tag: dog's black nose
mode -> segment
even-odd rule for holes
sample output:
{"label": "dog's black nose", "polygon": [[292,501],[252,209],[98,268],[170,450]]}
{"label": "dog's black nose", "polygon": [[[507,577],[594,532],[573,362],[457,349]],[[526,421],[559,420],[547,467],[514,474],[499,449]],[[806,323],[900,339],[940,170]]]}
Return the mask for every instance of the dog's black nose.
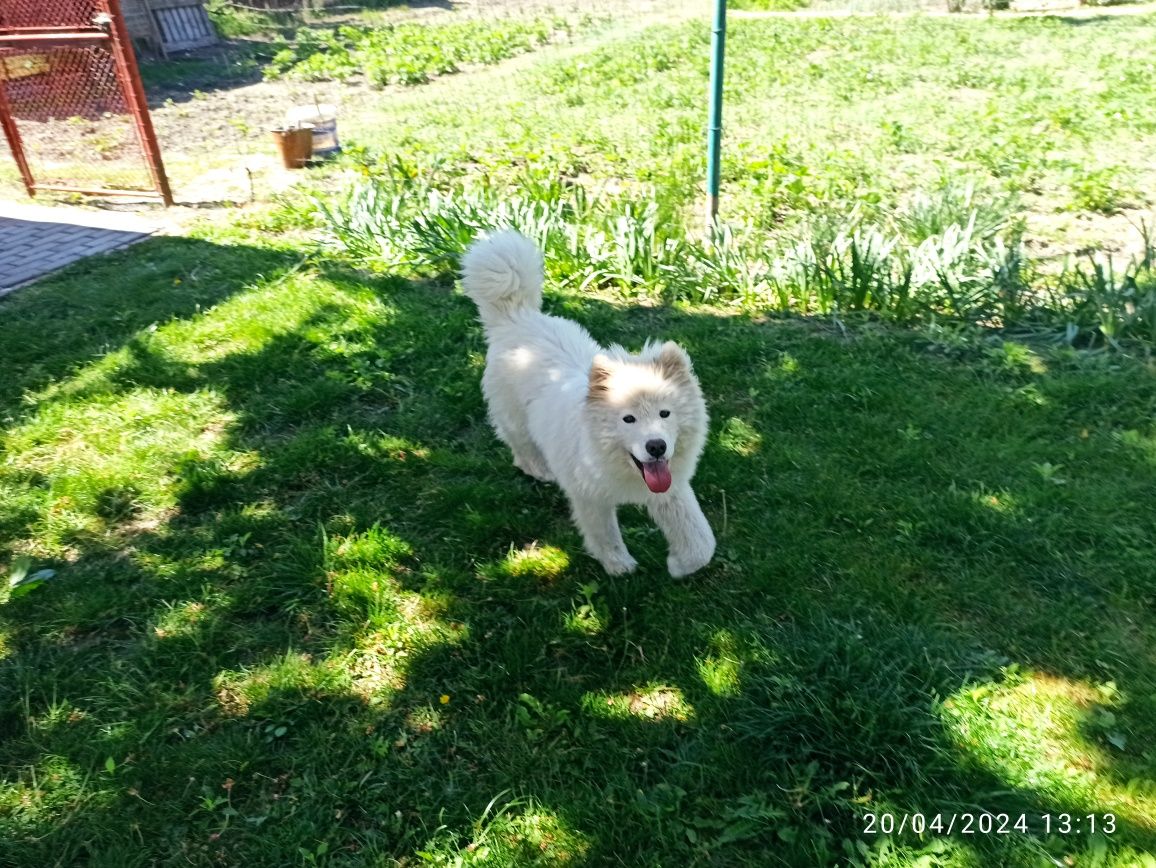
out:
{"label": "dog's black nose", "polygon": [[660,458],[665,454],[667,447],[666,441],[660,439],[651,439],[646,442],[646,450],[653,458]]}

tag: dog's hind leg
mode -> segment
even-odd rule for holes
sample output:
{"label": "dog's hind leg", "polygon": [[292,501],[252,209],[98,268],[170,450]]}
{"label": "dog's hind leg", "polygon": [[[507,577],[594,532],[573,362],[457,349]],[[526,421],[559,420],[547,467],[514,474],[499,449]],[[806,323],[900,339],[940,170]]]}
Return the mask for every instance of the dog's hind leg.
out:
{"label": "dog's hind leg", "polygon": [[669,546],[668,571],[672,577],[678,578],[691,574],[706,565],[713,556],[716,544],[715,537],[694,493],[687,484],[658,497],[651,498],[648,502],[649,513],[666,538]]}
{"label": "dog's hind leg", "polygon": [[513,453],[515,466],[530,476],[545,482],[553,482],[555,478],[549,469],[545,459],[536,445],[528,437],[516,445],[510,441],[511,449]]}
{"label": "dog's hind leg", "polygon": [[517,433],[507,431],[500,433],[501,438],[510,446],[515,466],[528,475],[545,482],[552,482],[555,478],[551,472],[545,459],[538,447],[527,434]]}
{"label": "dog's hind leg", "polygon": [[504,441],[510,448],[513,454],[513,464],[528,475],[545,482],[552,482],[556,479],[551,472],[540,450],[527,434],[510,430],[508,426],[494,424],[494,428],[500,439]]}
{"label": "dog's hind leg", "polygon": [[615,509],[603,501],[571,497],[572,516],[582,535],[586,550],[600,562],[606,572],[612,576],[632,572],[638,565],[630,554],[622,538]]}
{"label": "dog's hind leg", "polygon": [[555,479],[541,451],[530,436],[524,409],[518,400],[509,396],[499,390],[492,390],[488,395],[490,421],[499,438],[509,446],[512,452],[515,466],[527,474],[542,481],[551,482]]}

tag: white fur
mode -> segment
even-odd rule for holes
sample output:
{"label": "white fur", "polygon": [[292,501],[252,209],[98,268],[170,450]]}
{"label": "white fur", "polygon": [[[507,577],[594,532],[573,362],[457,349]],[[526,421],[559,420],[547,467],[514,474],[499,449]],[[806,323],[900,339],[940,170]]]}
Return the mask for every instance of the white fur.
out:
{"label": "white fur", "polygon": [[[637,356],[616,345],[603,350],[579,324],[540,312],[543,278],[542,256],[533,243],[516,232],[504,231],[473,243],[462,259],[462,283],[465,293],[476,302],[489,345],[483,383],[490,419],[499,437],[511,447],[516,467],[541,480],[557,482],[571,503],[572,514],[588,550],[611,575],[629,572],[638,565],[625,546],[617,523],[616,506],[627,503],[645,505],[669,543],[668,570],[673,577],[688,575],[706,565],[714,554],[715,538],[690,485],[705,440],[708,422],[704,399],[687,354],[674,343],[647,344]],[[637,462],[653,461],[646,444],[664,442],[671,481],[667,491],[655,494],[645,482]]]}

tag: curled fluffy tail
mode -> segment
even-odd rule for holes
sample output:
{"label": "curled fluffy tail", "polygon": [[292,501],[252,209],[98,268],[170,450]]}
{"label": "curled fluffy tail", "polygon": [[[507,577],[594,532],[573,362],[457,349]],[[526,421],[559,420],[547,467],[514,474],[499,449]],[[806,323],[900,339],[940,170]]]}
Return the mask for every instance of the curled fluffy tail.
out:
{"label": "curled fluffy tail", "polygon": [[538,310],[541,306],[544,272],[542,255],[535,244],[517,232],[508,230],[495,233],[484,239],[475,240],[463,255],[461,263],[463,291],[478,305],[480,318],[485,326],[497,324],[519,310]]}

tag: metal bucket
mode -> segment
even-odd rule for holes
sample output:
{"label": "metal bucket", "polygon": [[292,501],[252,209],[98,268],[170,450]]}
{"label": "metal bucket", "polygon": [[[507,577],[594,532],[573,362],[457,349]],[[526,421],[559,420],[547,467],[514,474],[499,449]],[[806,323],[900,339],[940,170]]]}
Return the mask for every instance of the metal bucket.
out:
{"label": "metal bucket", "polygon": [[325,104],[315,104],[295,107],[287,112],[286,123],[288,127],[313,125],[312,153],[313,157],[327,157],[340,152],[340,147],[337,132],[337,114],[335,105]]}
{"label": "metal bucket", "polygon": [[307,124],[296,128],[274,129],[269,132],[276,143],[284,166],[289,169],[302,168],[310,158],[312,151],[312,130]]}

